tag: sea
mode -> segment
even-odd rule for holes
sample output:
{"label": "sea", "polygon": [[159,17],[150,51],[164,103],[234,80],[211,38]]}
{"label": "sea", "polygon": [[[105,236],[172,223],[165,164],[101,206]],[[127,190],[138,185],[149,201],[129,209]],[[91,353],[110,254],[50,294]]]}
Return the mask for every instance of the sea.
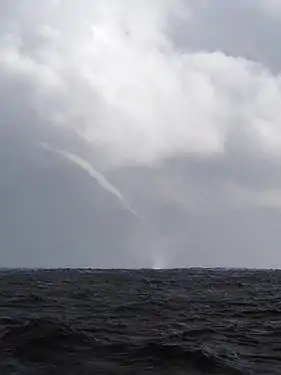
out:
{"label": "sea", "polygon": [[276,270],[192,269],[155,270],[95,270],[91,269],[25,270],[0,270],[0,374],[49,375],[81,375],[85,374],[128,375],[148,374],[175,375],[199,375],[203,374],[230,375],[281,375],[281,271]]}

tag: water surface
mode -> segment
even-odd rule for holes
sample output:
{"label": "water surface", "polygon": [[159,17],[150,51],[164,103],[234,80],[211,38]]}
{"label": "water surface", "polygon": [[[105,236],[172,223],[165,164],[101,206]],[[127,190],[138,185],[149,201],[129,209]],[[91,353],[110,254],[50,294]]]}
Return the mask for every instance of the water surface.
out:
{"label": "water surface", "polygon": [[190,269],[157,271],[149,270],[59,270],[15,271],[1,270],[0,275],[0,374],[52,374],[56,375],[109,374],[156,374],[195,375],[206,374],[229,375],[259,374],[266,375],[281,374],[281,271],[214,270]]}

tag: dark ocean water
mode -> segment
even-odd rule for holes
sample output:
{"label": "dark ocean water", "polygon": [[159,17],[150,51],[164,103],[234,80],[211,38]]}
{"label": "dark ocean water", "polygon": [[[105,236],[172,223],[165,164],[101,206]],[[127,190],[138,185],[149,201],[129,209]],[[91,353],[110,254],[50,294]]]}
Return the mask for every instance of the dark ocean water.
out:
{"label": "dark ocean water", "polygon": [[281,374],[281,271],[213,270],[190,269],[186,270],[154,271],[150,270],[132,271],[125,270],[113,271],[94,270],[90,271],[69,270],[47,271],[0,271],[0,374],[62,374],[66,375],[91,374],[188,374],[192,375],[207,374],[233,375],[260,374]]}

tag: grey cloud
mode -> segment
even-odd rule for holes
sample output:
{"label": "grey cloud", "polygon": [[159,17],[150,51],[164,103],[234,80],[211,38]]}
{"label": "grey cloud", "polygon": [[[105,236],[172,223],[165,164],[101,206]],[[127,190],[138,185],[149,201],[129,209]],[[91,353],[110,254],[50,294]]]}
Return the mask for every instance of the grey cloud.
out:
{"label": "grey cloud", "polygon": [[184,49],[214,51],[218,50],[222,51],[228,55],[238,56],[242,56],[250,60],[260,62],[277,74],[281,69],[281,54],[277,35],[281,33],[280,14],[280,7],[277,13],[273,7],[274,2],[259,0],[238,0],[234,2],[219,0],[207,1],[204,6],[199,8],[192,19],[187,23],[179,23],[172,32],[175,42],[180,47]]}
{"label": "grey cloud", "polygon": [[[1,23],[0,56],[0,261],[3,266],[64,266],[129,267],[224,266],[281,267],[279,227],[281,200],[280,166],[281,162],[280,117],[281,79],[276,73],[280,66],[276,35],[279,31],[278,15],[265,11],[260,2],[236,2],[232,5],[218,0],[197,6],[197,2],[185,2],[192,13],[184,20],[171,12],[171,7],[185,5],[183,1],[156,1],[152,9],[149,1],[138,2],[138,13],[124,0],[119,0],[113,10],[108,2],[85,2],[62,1],[52,8],[50,1],[38,6],[38,2],[31,0],[27,2],[1,2],[0,13],[6,21]],[[76,165],[70,163],[58,154],[47,153],[39,147],[42,142],[83,160],[104,175],[145,220],[132,220],[132,216],[119,201]],[[77,29],[73,28],[73,20],[77,20]],[[262,63],[257,65],[246,58]]]}

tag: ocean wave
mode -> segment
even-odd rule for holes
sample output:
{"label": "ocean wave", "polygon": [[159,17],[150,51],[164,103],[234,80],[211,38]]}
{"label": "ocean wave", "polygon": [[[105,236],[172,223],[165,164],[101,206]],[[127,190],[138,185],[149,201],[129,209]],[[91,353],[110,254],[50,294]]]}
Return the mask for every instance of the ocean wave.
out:
{"label": "ocean wave", "polygon": [[144,374],[163,375],[281,375],[281,345],[280,292],[275,282],[281,283],[281,274],[267,272],[229,271],[202,271],[190,270],[154,272],[145,270],[125,272],[116,270],[92,272],[39,270],[35,272],[2,272],[0,290],[0,374],[7,375],[88,375],[140,375]]}
{"label": "ocean wave", "polygon": [[17,320],[7,317],[1,317],[0,322],[1,331],[0,342],[1,359],[2,363],[9,362],[12,358],[23,365],[30,363],[39,363],[47,365],[62,362],[62,354],[66,362],[69,357],[78,356],[82,359],[93,362],[94,357],[100,363],[101,359],[109,361],[112,360],[124,362],[128,367],[131,363],[140,365],[149,363],[157,368],[169,369],[175,371],[180,368],[199,373],[211,373],[229,375],[246,375],[245,371],[235,367],[234,363],[230,363],[229,359],[220,357],[206,348],[188,348],[181,344],[177,345],[158,342],[147,342],[139,344],[128,342],[111,342],[108,340],[101,341],[96,339],[90,334],[83,331],[74,329],[71,325],[59,320],[49,319],[31,319],[24,321]]}

